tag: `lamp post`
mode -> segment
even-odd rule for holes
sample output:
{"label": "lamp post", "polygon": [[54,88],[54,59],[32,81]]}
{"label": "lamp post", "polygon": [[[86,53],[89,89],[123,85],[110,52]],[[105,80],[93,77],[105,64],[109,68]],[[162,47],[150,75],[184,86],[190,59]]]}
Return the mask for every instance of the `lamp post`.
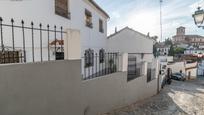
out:
{"label": "lamp post", "polygon": [[202,25],[204,20],[204,10],[202,9],[201,11],[201,7],[198,7],[197,11],[195,11],[195,12],[192,16],[194,19],[195,24],[199,27],[197,28],[203,28],[204,30],[204,26]]}

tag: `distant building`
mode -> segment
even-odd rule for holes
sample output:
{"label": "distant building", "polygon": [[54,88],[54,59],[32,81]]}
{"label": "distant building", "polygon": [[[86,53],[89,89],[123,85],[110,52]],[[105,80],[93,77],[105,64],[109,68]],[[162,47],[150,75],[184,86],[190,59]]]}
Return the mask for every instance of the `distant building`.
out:
{"label": "distant building", "polygon": [[204,57],[204,49],[198,48],[196,48],[192,46],[191,46],[187,48],[184,52],[185,55],[189,55],[197,57]]}
{"label": "distant building", "polygon": [[165,45],[165,43],[157,43],[156,46],[157,50],[157,54],[160,56],[168,56],[169,54],[170,49],[170,45]]}
{"label": "distant building", "polygon": [[199,35],[186,35],[185,31],[185,27],[184,27],[180,26],[182,27],[177,28],[177,33],[174,37],[173,35],[173,43],[176,44],[186,44],[196,46],[204,45],[204,37]]}

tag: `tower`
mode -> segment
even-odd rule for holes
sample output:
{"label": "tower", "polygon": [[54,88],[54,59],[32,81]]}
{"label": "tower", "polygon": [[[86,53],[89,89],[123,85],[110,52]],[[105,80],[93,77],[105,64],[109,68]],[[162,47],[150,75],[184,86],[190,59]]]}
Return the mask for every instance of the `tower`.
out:
{"label": "tower", "polygon": [[182,27],[177,28],[177,35],[185,35],[185,27],[184,27],[180,26]]}

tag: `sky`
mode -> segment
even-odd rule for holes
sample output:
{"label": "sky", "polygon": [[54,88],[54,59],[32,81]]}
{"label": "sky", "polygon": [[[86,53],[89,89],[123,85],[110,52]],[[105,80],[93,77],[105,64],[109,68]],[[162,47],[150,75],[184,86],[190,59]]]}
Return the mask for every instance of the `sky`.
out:
{"label": "sky", "polygon": [[180,26],[182,26],[186,27],[186,34],[193,34],[204,35],[204,29],[198,28],[197,27],[194,22],[192,15],[197,9],[198,6],[202,8],[204,8],[204,0],[163,0],[162,7],[162,28],[163,26],[162,33],[163,36],[161,40],[160,33],[160,0],[94,0],[110,15],[110,19],[108,22],[108,35],[114,33],[115,29],[116,26],[118,31],[119,30],[127,26],[131,28],[144,34],[146,34],[149,32],[151,36],[158,36],[160,41],[162,41],[168,38],[172,38],[176,33],[176,28]]}

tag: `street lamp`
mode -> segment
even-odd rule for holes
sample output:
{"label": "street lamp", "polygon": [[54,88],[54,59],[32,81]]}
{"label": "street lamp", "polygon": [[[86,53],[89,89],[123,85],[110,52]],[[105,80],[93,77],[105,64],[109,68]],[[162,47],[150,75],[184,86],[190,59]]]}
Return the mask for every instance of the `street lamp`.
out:
{"label": "street lamp", "polygon": [[204,19],[204,10],[201,10],[201,8],[199,6],[197,11],[195,11],[195,12],[192,16],[194,19],[195,24],[200,28],[201,27],[203,27],[204,29],[204,26],[202,26]]}

